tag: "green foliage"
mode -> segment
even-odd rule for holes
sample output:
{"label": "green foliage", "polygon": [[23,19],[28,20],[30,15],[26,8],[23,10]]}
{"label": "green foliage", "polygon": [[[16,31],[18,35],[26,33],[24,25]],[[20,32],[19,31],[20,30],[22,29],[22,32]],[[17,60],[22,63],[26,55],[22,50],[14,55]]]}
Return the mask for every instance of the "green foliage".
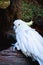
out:
{"label": "green foliage", "polygon": [[22,19],[26,21],[29,21],[30,18],[32,21],[33,17],[34,16],[43,16],[43,7],[42,6],[38,7],[37,5],[33,4],[32,3],[28,4],[27,3],[23,1],[22,4]]}

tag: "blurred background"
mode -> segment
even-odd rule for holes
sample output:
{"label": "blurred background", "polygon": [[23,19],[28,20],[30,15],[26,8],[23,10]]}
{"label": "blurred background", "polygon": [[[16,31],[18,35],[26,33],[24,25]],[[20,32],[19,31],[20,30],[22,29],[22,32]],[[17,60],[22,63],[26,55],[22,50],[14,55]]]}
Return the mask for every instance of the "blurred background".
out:
{"label": "blurred background", "polygon": [[[43,0],[19,0],[19,3],[18,4],[21,4],[21,6],[19,6],[19,9],[21,7],[21,10],[17,13],[18,15],[21,16],[21,19],[25,20],[26,21],[32,20],[34,17],[40,16],[43,17]],[[0,0],[0,8],[7,8],[10,5],[10,0]],[[19,13],[22,13],[19,15]],[[22,1],[22,2],[21,1]],[[17,4],[17,3],[16,4]]]}

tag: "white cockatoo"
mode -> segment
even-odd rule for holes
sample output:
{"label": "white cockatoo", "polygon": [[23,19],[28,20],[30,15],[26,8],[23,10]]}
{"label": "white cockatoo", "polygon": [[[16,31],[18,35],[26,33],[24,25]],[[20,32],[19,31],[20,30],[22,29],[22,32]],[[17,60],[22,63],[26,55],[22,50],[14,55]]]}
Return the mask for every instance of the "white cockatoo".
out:
{"label": "white cockatoo", "polygon": [[34,31],[36,30],[32,28],[27,25],[26,22],[25,22],[22,20],[19,19],[14,21],[14,25],[13,29],[15,30],[17,43],[15,45],[18,49],[19,50],[23,51],[21,52],[25,54],[24,55],[28,56],[32,56],[34,59],[38,61],[40,65],[43,65],[43,37],[36,31]]}

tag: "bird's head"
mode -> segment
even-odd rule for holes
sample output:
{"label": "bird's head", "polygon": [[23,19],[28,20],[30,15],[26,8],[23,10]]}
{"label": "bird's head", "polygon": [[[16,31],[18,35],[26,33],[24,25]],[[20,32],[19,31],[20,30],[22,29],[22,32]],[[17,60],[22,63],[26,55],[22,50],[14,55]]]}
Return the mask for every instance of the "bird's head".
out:
{"label": "bird's head", "polygon": [[16,29],[17,27],[22,25],[22,26],[26,24],[23,20],[19,19],[18,19],[16,20],[15,20],[13,24],[14,24],[14,27],[12,28]]}

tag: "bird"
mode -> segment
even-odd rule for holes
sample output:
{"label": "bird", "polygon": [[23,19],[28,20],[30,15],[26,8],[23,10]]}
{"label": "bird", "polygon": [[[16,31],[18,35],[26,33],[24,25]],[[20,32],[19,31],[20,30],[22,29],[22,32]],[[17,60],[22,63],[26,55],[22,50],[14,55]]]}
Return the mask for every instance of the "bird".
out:
{"label": "bird", "polygon": [[26,24],[26,22],[20,19],[16,19],[18,20],[15,20],[13,24],[14,24],[13,29],[14,30],[15,30],[17,43],[16,41],[15,45],[19,51],[20,50],[21,50],[23,54],[27,57],[29,56],[33,58],[33,60],[37,60],[40,65],[43,65],[43,38],[37,31]]}

